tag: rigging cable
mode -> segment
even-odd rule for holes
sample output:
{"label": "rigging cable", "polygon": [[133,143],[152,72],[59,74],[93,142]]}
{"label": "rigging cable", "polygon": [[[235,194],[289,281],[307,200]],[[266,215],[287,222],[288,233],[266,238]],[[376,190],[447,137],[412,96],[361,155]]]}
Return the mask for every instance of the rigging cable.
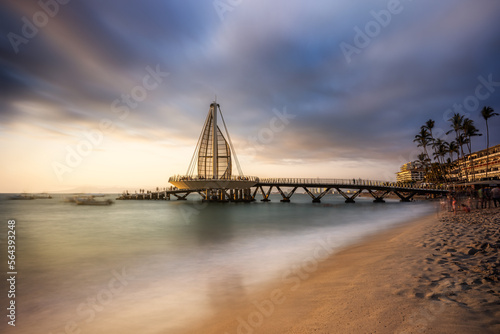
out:
{"label": "rigging cable", "polygon": [[223,122],[224,126],[229,142],[231,149],[233,152],[239,175],[242,176],[243,176],[243,174],[237,157],[236,152],[233,146],[226,124],[221,110],[220,105],[218,105],[219,110],[220,112],[221,118]]}
{"label": "rigging cable", "polygon": [[210,113],[208,113],[208,114],[201,132],[196,146],[194,151],[193,156],[189,165],[188,170],[186,175],[193,175],[195,168],[197,164],[198,154],[200,143],[203,136],[210,117]]}

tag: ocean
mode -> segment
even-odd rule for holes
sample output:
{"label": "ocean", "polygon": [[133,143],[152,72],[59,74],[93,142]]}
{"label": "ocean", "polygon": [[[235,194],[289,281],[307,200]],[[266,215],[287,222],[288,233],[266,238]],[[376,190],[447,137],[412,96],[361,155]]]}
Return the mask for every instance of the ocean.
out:
{"label": "ocean", "polygon": [[[312,204],[309,195],[295,194],[291,203],[279,203],[280,195],[272,195],[270,203],[202,203],[197,195],[190,195],[187,201],[117,201],[111,206],[80,206],[62,201],[65,195],[56,195],[54,199],[8,200],[8,194],[1,194],[0,201],[2,271],[7,279],[7,242],[8,220],[15,220],[16,240],[15,328],[7,325],[9,281],[2,280],[0,295],[3,323],[1,333],[34,334],[87,333],[91,334],[110,333],[170,333],[207,320],[221,306],[236,300],[241,300],[264,284],[274,281],[286,287],[314,273],[324,260],[336,251],[369,235],[416,218],[432,213],[435,209],[429,202],[402,203],[390,199],[385,204],[373,203],[371,198],[357,198],[355,204],[345,204],[343,198],[337,195],[326,195],[319,204]],[[114,200],[117,195],[106,195]]]}

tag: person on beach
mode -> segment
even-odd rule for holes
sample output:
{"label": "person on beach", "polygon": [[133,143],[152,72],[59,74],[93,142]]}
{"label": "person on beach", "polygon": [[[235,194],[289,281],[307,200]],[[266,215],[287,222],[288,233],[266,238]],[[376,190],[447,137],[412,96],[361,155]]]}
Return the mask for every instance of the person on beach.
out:
{"label": "person on beach", "polygon": [[452,212],[452,206],[453,196],[450,194],[448,194],[446,199],[447,205],[447,210],[448,212]]}
{"label": "person on beach", "polygon": [[500,207],[500,185],[497,185],[491,192],[492,197],[495,208],[498,207]]}
{"label": "person on beach", "polygon": [[440,200],[440,207],[441,211],[443,211],[447,209],[447,199],[444,197],[443,196]]}
{"label": "person on beach", "polygon": [[452,206],[452,211],[455,215],[456,213],[456,205],[457,201],[455,197],[453,197],[451,202]]}
{"label": "person on beach", "polygon": [[468,213],[472,212],[471,211],[470,207],[464,204],[461,204],[461,206],[464,212]]}
{"label": "person on beach", "polygon": [[470,189],[470,194],[469,192],[470,200],[470,207],[473,208],[478,209],[478,195],[477,190],[476,190],[474,185],[472,185]]}
{"label": "person on beach", "polygon": [[478,202],[480,206],[481,210],[484,206],[484,194],[483,189],[484,188],[480,187],[477,192],[478,196]]}
{"label": "person on beach", "polygon": [[485,204],[484,208],[491,208],[491,198],[492,200],[491,188],[489,187],[485,187],[483,194],[483,197]]}

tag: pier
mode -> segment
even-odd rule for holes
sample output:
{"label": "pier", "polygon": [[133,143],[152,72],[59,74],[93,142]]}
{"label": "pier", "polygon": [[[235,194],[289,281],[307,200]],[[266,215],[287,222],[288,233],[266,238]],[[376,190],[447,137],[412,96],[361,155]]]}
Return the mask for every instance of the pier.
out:
{"label": "pier", "polygon": [[[280,178],[261,178],[248,177],[253,179],[254,184],[247,188],[234,189],[229,187],[232,183],[228,182],[224,188],[224,180],[216,180],[220,188],[194,189],[182,189],[155,191],[137,194],[124,194],[116,199],[123,200],[170,200],[174,197],[178,200],[185,200],[190,193],[198,193],[203,201],[218,202],[254,202],[262,195],[261,201],[266,202],[271,201],[269,197],[273,189],[277,190],[282,197],[281,202],[290,202],[292,197],[300,187],[311,197],[313,203],[321,203],[321,199],[333,190],[343,196],[346,203],[355,203],[355,199],[363,192],[369,193],[373,198],[375,203],[385,203],[384,198],[392,193],[398,197],[401,202],[410,202],[415,195],[426,195],[434,197],[445,195],[449,191],[441,187],[433,187],[426,185],[411,185],[394,182],[354,179]],[[316,194],[311,190],[321,188],[321,193]],[[198,179],[190,177],[192,182]],[[173,179],[186,178],[178,176]],[[204,182],[208,181],[203,179],[197,181]]]}
{"label": "pier", "polygon": [[[186,174],[169,177],[169,183],[173,185],[170,189],[142,192],[132,194],[124,193],[117,200],[170,200],[173,196],[178,200],[185,200],[190,193],[198,193],[203,201],[210,202],[255,202],[260,193],[262,197],[261,201],[266,202],[270,201],[269,197],[273,189],[277,190],[282,197],[281,202],[289,202],[299,188],[311,197],[313,203],[321,203],[321,199],[328,194],[335,191],[344,197],[346,203],[355,203],[355,199],[363,192],[369,193],[376,203],[384,203],[386,196],[392,193],[398,197],[401,202],[410,202],[415,195],[425,195],[435,197],[446,194],[447,190],[437,185],[417,184],[419,185],[394,182],[355,179],[288,178],[262,178],[244,175],[239,164],[228,130],[218,103],[214,101],[211,105]],[[232,175],[234,164],[237,168],[239,175]],[[219,116],[223,126],[221,131]]]}
{"label": "pier", "polygon": [[[425,185],[413,185],[382,181],[355,179],[340,179],[300,178],[267,178],[259,180],[255,187],[253,194],[253,200],[259,191],[262,195],[262,201],[268,201],[272,189],[276,188],[282,197],[281,202],[290,202],[291,198],[298,188],[302,188],[311,198],[313,203],[320,203],[323,197],[335,190],[344,197],[346,203],[355,203],[355,200],[364,190],[371,195],[376,203],[385,203],[384,198],[391,193],[395,194],[403,202],[409,202],[416,194],[425,195],[438,196],[446,193],[447,190],[437,187],[432,187]],[[315,195],[310,189],[315,189],[320,188],[321,192]],[[287,193],[281,188],[291,188],[291,191]],[[347,192],[352,189],[354,193]]]}

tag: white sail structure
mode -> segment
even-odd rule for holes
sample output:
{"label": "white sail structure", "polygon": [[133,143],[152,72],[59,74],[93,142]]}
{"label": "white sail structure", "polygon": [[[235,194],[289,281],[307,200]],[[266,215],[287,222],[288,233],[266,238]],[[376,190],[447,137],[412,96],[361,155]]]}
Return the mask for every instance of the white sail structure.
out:
{"label": "white sail structure", "polygon": [[215,102],[210,105],[210,110],[201,135],[201,141],[199,144],[199,149],[197,146],[197,156],[198,154],[197,165],[198,177],[209,179],[230,179],[232,171],[231,154],[231,149],[229,144],[217,124],[217,110],[219,105]]}
{"label": "white sail structure", "polygon": [[[203,127],[186,175],[178,175],[170,178],[169,182],[180,189],[247,189],[255,184],[259,180],[255,177],[244,176],[242,172],[233,147],[219,104],[215,101],[210,104],[209,112]],[[238,176],[232,175],[233,169],[233,160],[238,170]],[[223,125],[224,133],[221,129],[218,124],[219,115]]]}

